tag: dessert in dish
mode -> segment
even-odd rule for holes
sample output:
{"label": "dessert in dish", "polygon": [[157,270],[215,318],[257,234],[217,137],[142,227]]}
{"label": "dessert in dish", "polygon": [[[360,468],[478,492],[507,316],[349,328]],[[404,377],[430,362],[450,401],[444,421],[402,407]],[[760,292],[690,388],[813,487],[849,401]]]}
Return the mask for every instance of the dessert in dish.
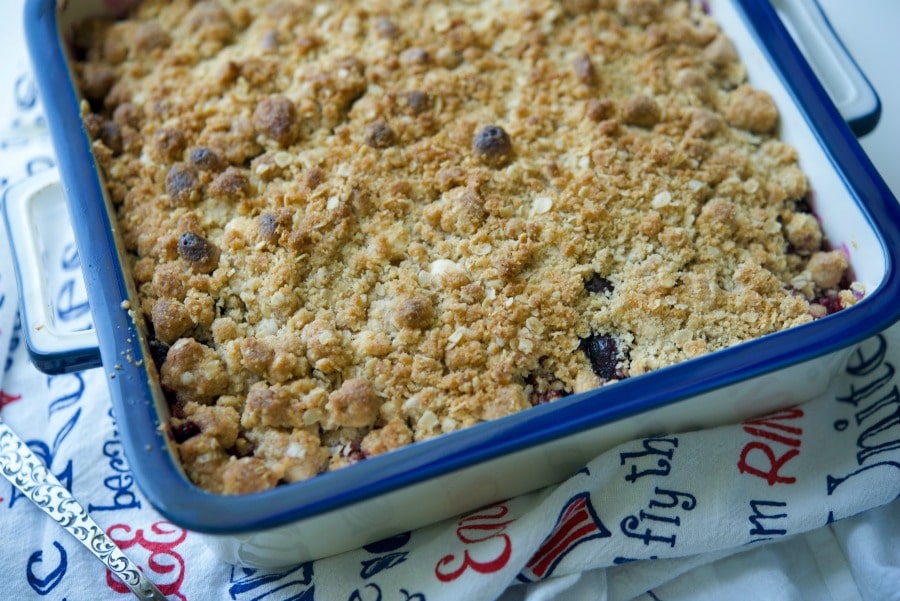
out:
{"label": "dessert in dish", "polygon": [[810,191],[794,150],[777,139],[779,112],[768,94],[751,86],[732,44],[698,4],[677,1],[617,0],[517,3],[296,2],[148,0],[121,20],[88,20],[74,37],[85,124],[117,217],[161,381],[171,405],[170,430],[190,480],[213,492],[246,493],[304,479],[422,440],[656,369],[822,317],[856,302],[864,291],[850,281],[846,255],[829,247],[808,202]]}

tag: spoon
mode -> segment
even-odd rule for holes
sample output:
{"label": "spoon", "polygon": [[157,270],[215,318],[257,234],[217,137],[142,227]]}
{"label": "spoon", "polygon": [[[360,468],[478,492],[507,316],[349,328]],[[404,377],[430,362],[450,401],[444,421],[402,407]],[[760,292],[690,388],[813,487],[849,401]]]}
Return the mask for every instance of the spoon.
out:
{"label": "spoon", "polygon": [[80,542],[131,590],[138,599],[150,601],[166,601],[166,597],[156,587],[103,531],[70,493],[16,434],[0,418],[0,473],[39,508],[64,528]]}

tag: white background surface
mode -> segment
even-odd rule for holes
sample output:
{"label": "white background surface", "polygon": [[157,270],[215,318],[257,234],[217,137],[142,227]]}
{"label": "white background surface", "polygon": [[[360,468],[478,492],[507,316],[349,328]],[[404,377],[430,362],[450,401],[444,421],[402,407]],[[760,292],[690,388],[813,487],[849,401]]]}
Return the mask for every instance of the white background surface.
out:
{"label": "white background surface", "polygon": [[882,111],[880,122],[874,131],[861,138],[861,144],[896,196],[900,196],[900,151],[897,146],[900,135],[900,0],[818,0],[836,32],[840,36],[845,46],[865,73],[881,99]]}

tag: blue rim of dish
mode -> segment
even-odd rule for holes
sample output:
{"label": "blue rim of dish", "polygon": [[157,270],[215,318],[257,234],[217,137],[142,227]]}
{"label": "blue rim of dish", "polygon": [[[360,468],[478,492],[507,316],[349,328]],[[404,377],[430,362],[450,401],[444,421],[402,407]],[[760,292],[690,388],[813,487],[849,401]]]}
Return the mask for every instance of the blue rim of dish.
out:
{"label": "blue rim of dish", "polygon": [[[545,443],[833,352],[884,330],[900,317],[900,277],[895,264],[900,252],[900,206],[861,149],[769,4],[755,0],[733,0],[818,138],[857,204],[865,197],[864,212],[878,234],[887,267],[880,289],[847,311],[609,386],[563,399],[497,420],[408,446],[309,480],[250,495],[226,496],[209,493],[188,482],[171,455],[156,413],[149,371],[138,365],[143,358],[136,327],[123,307],[127,287],[97,169],[79,113],[79,104],[57,32],[55,0],[29,0],[25,11],[27,39],[42,96],[70,208],[105,368],[110,376],[112,402],[131,470],[147,500],[167,519],[191,530],[224,535],[265,529],[327,513],[464,468]],[[136,361],[122,362],[122,354],[131,353]],[[770,354],[761,360],[763,347]]]}

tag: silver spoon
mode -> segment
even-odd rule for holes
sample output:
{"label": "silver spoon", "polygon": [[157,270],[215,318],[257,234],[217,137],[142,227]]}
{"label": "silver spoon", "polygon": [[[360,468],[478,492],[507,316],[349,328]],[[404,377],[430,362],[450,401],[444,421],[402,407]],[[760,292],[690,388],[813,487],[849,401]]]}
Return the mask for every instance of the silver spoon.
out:
{"label": "silver spoon", "polygon": [[138,599],[150,601],[166,601],[166,597],[154,585],[104,532],[70,493],[16,434],[0,418],[0,473],[39,508],[52,518],[78,540],[132,591]]}

